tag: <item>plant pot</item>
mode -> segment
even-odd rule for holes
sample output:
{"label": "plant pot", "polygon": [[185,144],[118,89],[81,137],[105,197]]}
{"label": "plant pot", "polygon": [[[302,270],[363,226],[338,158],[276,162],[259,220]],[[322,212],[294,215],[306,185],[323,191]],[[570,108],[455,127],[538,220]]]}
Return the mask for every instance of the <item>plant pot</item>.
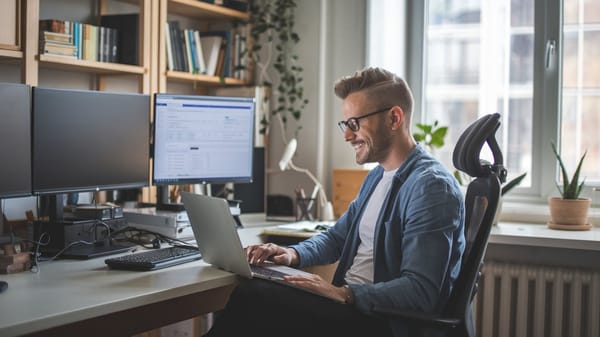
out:
{"label": "plant pot", "polygon": [[570,225],[582,227],[589,226],[588,221],[588,212],[591,202],[591,198],[564,199],[557,197],[549,197],[549,203],[551,219],[551,223],[555,225]]}

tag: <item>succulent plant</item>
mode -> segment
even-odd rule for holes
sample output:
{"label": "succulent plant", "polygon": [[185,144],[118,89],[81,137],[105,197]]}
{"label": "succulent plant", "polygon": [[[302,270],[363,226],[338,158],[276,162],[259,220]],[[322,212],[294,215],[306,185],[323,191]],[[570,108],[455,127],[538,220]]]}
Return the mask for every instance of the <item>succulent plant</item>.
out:
{"label": "succulent plant", "polygon": [[578,199],[585,182],[585,177],[580,183],[580,173],[583,161],[587,153],[586,150],[580,159],[576,169],[570,180],[563,161],[558,152],[554,143],[551,143],[553,151],[558,161],[561,170],[562,176],[562,189],[557,182],[557,188],[561,195],[563,199]]}

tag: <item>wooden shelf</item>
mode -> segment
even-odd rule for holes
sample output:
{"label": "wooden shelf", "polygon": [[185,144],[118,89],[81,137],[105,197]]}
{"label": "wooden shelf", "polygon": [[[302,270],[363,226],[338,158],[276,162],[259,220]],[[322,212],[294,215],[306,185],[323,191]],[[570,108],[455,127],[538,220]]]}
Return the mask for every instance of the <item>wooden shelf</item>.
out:
{"label": "wooden shelf", "polygon": [[169,13],[177,14],[200,19],[214,20],[233,19],[238,19],[244,21],[249,21],[249,14],[247,13],[231,9],[221,6],[211,4],[196,0],[169,0],[168,3]]}
{"label": "wooden shelf", "polygon": [[45,67],[73,71],[82,71],[101,74],[122,74],[141,75],[145,74],[147,70],[143,67],[134,65],[129,65],[113,63],[89,61],[85,60],[72,59],[65,57],[55,56],[44,54],[38,55],[38,59],[41,65]]}
{"label": "wooden shelf", "polygon": [[22,51],[16,50],[0,49],[0,58],[7,59],[21,59],[23,55]]}
{"label": "wooden shelf", "polygon": [[248,83],[242,80],[233,78],[225,78],[223,83],[222,78],[215,76],[210,76],[197,74],[193,74],[184,72],[171,71],[167,71],[166,76],[170,81],[174,81],[192,83],[196,83],[206,85],[248,85]]}

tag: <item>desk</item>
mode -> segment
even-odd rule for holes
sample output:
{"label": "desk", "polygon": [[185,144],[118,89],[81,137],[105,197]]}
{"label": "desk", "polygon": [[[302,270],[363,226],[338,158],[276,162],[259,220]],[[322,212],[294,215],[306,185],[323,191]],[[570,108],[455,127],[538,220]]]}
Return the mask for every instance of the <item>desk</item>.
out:
{"label": "desk", "polygon": [[[0,276],[9,284],[8,290],[0,295],[0,336],[7,337],[26,335],[41,336],[129,336],[197,316],[223,308],[231,291],[239,279],[235,275],[209,266],[202,261],[198,261],[151,272],[137,272],[109,270],[104,263],[104,257],[85,261],[65,260],[41,263],[39,273],[23,273]],[[501,224],[492,230],[489,249],[499,245],[509,245],[512,252],[519,245],[528,246],[559,247],[596,254],[600,253],[600,227],[586,232],[569,232],[548,230],[543,226],[520,224]],[[261,234],[265,226],[264,214],[252,218],[242,215],[242,223],[247,227],[239,231],[243,245],[261,242]],[[497,253],[506,257],[507,250],[503,249]]]}
{"label": "desk", "polygon": [[23,335],[44,336],[129,336],[223,308],[229,294],[238,278],[233,274],[219,270],[199,261],[151,272],[136,272],[109,270],[104,263],[104,257],[84,261],[68,260],[41,263],[39,273],[23,273],[1,276],[10,287],[0,295],[0,336],[6,337]]}
{"label": "desk", "polygon": [[[25,336],[129,336],[218,310],[223,308],[231,291],[238,280],[237,275],[211,267],[201,260],[151,272],[140,272],[109,270],[104,263],[104,257],[84,261],[74,260],[60,260],[41,263],[38,274],[28,272],[8,275],[0,275],[0,279],[7,281],[9,289],[0,295],[0,337]],[[244,244],[260,242],[261,228],[248,228],[240,230],[240,236]]]}

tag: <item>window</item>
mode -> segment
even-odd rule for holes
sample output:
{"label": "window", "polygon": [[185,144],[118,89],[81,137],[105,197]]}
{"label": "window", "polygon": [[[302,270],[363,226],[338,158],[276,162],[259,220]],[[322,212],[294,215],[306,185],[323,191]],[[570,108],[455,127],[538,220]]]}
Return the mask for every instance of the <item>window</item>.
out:
{"label": "window", "polygon": [[[544,199],[549,195],[556,193],[555,182],[558,178],[556,161],[551,150],[551,142],[557,143],[570,173],[574,170],[580,156],[587,150],[587,155],[582,172],[589,186],[600,185],[600,95],[600,3],[596,0],[439,0],[413,1],[407,0],[407,79],[415,93],[415,120],[432,123],[436,120],[449,127],[445,146],[434,153],[451,171],[453,146],[464,128],[478,117],[488,113],[501,112],[503,122],[497,136],[503,150],[510,179],[527,171],[527,177],[510,196]],[[379,1],[371,1],[371,7],[380,6]]]}

